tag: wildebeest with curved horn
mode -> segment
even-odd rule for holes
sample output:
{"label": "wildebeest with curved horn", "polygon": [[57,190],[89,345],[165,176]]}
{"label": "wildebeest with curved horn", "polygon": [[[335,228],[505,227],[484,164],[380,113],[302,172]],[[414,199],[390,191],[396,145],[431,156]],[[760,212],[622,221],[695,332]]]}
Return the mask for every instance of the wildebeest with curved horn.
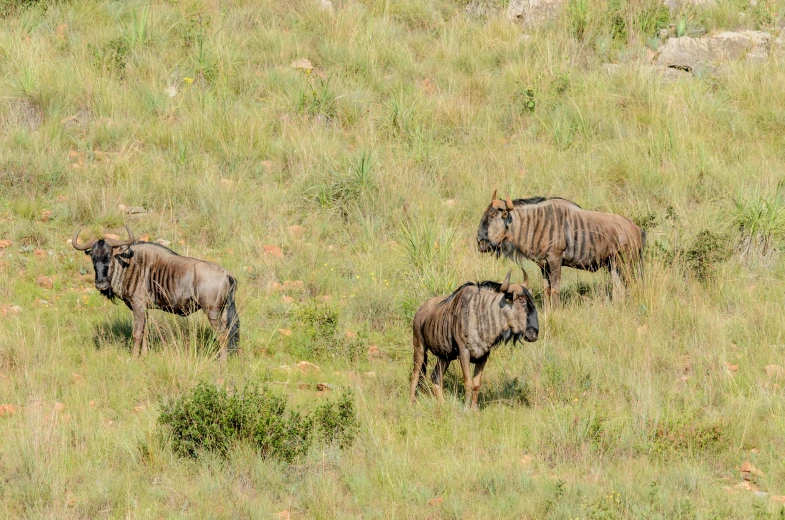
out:
{"label": "wildebeest with curved horn", "polygon": [[122,241],[111,238],[95,239],[80,245],[78,239],[81,229],[77,230],[72,240],[73,247],[91,257],[95,273],[95,286],[100,293],[113,301],[118,297],[132,310],[134,318],[133,331],[133,356],[138,357],[141,348],[143,354],[147,354],[146,319],[148,309],[159,309],[185,317],[201,308],[218,334],[220,346],[220,360],[225,361],[229,350],[235,351],[238,345],[240,325],[234,302],[236,280],[223,268],[213,263],[179,255],[165,247],[154,243],[136,242],[130,229],[126,226],[128,238]]}
{"label": "wildebeest with curved horn", "polygon": [[545,198],[539,197],[511,200],[508,195],[505,201],[497,200],[495,190],[492,200],[482,217],[478,230],[477,243],[480,252],[495,252],[498,256],[502,254],[516,262],[526,258],[537,264],[542,270],[546,306],[550,305],[552,298],[557,304],[562,266],[592,271],[605,267],[609,269],[613,281],[614,296],[621,295],[623,288],[634,273],[642,275],[645,232],[627,218],[619,215],[583,209],[573,202],[559,198]]}
{"label": "wildebeest with curved horn", "polygon": [[[425,377],[428,350],[438,358],[431,377],[435,393],[440,401],[444,401],[442,389],[443,376],[452,360],[457,358],[461,365],[466,393],[465,407],[477,408],[482,373],[492,348],[503,342],[524,340],[532,342],[537,340],[539,328],[536,308],[530,292],[522,285],[510,283],[510,272],[502,284],[490,281],[464,284],[450,295],[432,298],[423,304],[416,313],[413,322],[414,365],[412,374],[410,399],[414,402],[419,381]],[[475,363],[474,376],[470,371],[470,363]]]}

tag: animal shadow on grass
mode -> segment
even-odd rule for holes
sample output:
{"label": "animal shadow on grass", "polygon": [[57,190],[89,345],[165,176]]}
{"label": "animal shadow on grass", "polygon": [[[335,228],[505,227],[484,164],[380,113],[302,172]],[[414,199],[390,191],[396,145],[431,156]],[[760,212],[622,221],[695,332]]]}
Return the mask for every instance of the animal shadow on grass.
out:
{"label": "animal shadow on grass", "polygon": [[560,292],[560,300],[563,306],[574,304],[579,305],[586,303],[598,297],[603,297],[610,298],[612,290],[612,284],[603,284],[602,282],[596,283],[591,283],[579,281],[574,284],[568,284],[562,285]]}
{"label": "animal shadow on grass", "polygon": [[[482,409],[493,404],[504,404],[510,406],[531,406],[531,389],[526,381],[519,377],[507,373],[491,378],[485,373],[478,397],[478,407]],[[453,364],[444,375],[443,382],[443,390],[446,396],[453,396],[458,402],[462,402],[465,397],[465,390],[460,369]]]}
{"label": "animal shadow on grass", "polygon": [[[171,349],[178,351],[188,351],[192,350],[201,355],[211,355],[218,351],[218,342],[214,331],[208,323],[192,318],[166,316],[158,319],[147,319],[147,340],[150,351],[160,351]],[[133,329],[133,322],[132,318],[113,317],[98,324],[94,329],[93,343],[97,351],[109,347],[119,347],[130,353],[133,347],[132,333]]]}

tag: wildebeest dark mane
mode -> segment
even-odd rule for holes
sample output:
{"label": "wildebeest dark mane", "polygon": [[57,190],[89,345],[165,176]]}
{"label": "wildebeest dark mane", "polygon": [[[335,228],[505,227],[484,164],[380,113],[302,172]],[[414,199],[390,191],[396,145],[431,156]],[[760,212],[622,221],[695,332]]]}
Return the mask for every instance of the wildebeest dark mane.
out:
{"label": "wildebeest dark mane", "polygon": [[456,295],[465,288],[471,286],[475,286],[481,289],[485,288],[495,290],[493,291],[499,292],[501,287],[500,283],[493,281],[483,281],[481,282],[467,282],[459,287],[450,295],[441,302],[440,305],[444,305],[448,303],[453,300]]}
{"label": "wildebeest dark mane", "polygon": [[538,204],[545,201],[550,200],[563,200],[572,204],[579,207],[576,203],[560,197],[550,197],[550,198],[538,196],[537,197],[523,198],[515,199],[512,201],[514,206],[522,206]]}

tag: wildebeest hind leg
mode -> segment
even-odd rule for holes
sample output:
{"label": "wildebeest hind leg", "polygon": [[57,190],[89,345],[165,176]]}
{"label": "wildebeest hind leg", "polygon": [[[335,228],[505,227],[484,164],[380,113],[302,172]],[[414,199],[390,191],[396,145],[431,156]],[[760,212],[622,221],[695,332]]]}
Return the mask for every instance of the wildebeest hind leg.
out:
{"label": "wildebeest hind leg", "polygon": [[619,262],[615,261],[611,261],[609,265],[609,269],[612,281],[612,296],[613,300],[623,300],[625,296],[625,286],[622,275],[620,272]]}
{"label": "wildebeest hind leg", "polygon": [[440,357],[437,357],[437,361],[432,373],[431,378],[432,380],[434,393],[440,403],[444,403],[443,386],[443,377],[448,367],[450,362]]}

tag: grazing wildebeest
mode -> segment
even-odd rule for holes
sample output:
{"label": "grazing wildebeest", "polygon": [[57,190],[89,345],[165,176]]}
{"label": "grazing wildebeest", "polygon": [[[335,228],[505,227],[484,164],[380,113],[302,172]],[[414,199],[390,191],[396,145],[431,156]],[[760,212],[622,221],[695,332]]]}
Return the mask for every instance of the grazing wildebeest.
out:
{"label": "grazing wildebeest", "polygon": [[[510,272],[502,284],[490,281],[464,284],[449,296],[436,297],[428,300],[416,312],[413,323],[414,366],[412,374],[410,399],[414,401],[420,379],[425,377],[428,350],[438,358],[431,378],[438,400],[443,401],[442,383],[443,377],[451,361],[458,358],[462,369],[466,394],[466,407],[477,408],[481,375],[492,348],[503,342],[524,340],[531,342],[536,341],[538,336],[538,323],[537,312],[531,294],[524,286],[510,283]],[[470,363],[476,364],[473,377],[470,372]]]}
{"label": "grazing wildebeest", "polygon": [[546,307],[550,305],[552,298],[558,304],[559,289],[562,266],[592,271],[605,267],[609,269],[613,283],[615,297],[621,296],[628,281],[635,272],[641,277],[646,233],[625,217],[619,215],[582,209],[576,204],[565,199],[537,197],[512,201],[508,195],[505,201],[497,200],[495,191],[491,203],[483,214],[478,231],[477,242],[480,252],[495,252],[497,257],[502,254],[516,262],[526,258],[536,263],[542,270]]}
{"label": "grazing wildebeest", "polygon": [[80,245],[78,239],[81,228],[77,231],[72,240],[73,247],[91,257],[95,272],[95,285],[99,292],[111,300],[120,299],[132,310],[134,318],[133,331],[133,356],[138,357],[141,348],[142,354],[147,354],[146,325],[147,309],[158,309],[183,316],[202,309],[217,332],[220,345],[220,359],[225,362],[229,350],[235,351],[239,341],[239,323],[234,300],[236,281],[226,270],[216,264],[192,258],[180,256],[167,248],[154,243],[135,242],[133,234],[127,226],[128,240],[121,241],[110,238],[96,239]]}

